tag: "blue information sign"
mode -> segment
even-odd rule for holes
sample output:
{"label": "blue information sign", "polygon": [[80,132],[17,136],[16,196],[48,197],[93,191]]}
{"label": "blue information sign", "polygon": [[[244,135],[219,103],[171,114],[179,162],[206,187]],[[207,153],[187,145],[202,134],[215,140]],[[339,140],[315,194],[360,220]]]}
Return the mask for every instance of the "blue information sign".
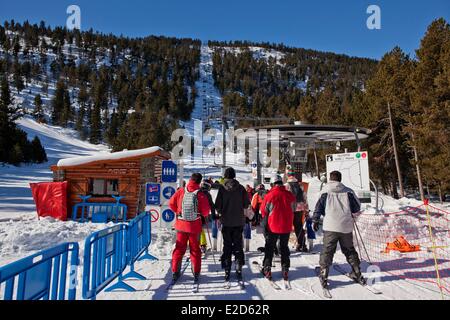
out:
{"label": "blue information sign", "polygon": [[146,186],[146,204],[149,205],[160,205],[160,184],[156,183],[147,183]]}
{"label": "blue information sign", "polygon": [[165,199],[169,200],[173,195],[176,191],[174,187],[170,186],[167,186],[163,188],[162,194]]}
{"label": "blue information sign", "polygon": [[162,172],[161,181],[164,182],[176,182],[177,180],[177,166],[173,161],[169,160],[163,160],[162,163]]}
{"label": "blue information sign", "polygon": [[162,215],[162,219],[166,222],[171,222],[173,221],[175,217],[175,213],[170,209],[167,209],[163,211]]}

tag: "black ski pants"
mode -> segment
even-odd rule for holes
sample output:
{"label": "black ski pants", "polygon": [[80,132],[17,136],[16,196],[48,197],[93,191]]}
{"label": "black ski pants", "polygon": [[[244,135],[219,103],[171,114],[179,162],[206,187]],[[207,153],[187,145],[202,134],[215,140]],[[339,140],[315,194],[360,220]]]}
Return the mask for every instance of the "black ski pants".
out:
{"label": "black ski pants", "polygon": [[290,251],[288,245],[290,233],[282,234],[277,234],[267,231],[266,235],[265,252],[263,263],[264,268],[272,268],[272,263],[274,252],[276,248],[276,244],[279,239],[280,241],[281,265],[283,271],[288,271],[290,266]]}
{"label": "black ski pants", "polygon": [[223,269],[227,270],[231,270],[232,260],[232,255],[236,256],[235,257],[236,268],[241,268],[245,263],[244,253],[243,246],[243,227],[230,227],[222,226],[223,246],[223,253],[221,257],[221,264]]}
{"label": "black ski pants", "polygon": [[305,248],[306,246],[305,235],[305,231],[303,228],[303,212],[294,212],[294,216],[293,223],[297,241],[297,247],[300,248]]}

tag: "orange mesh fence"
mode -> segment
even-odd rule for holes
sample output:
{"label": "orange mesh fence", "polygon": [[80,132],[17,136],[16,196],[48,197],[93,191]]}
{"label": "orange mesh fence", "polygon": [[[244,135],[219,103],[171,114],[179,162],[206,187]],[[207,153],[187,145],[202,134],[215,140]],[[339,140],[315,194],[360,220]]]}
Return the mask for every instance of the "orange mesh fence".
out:
{"label": "orange mesh fence", "polygon": [[356,220],[356,225],[362,239],[355,242],[363,259],[377,266],[383,271],[393,276],[403,278],[432,283],[438,286],[440,290],[450,293],[450,230],[450,213],[435,207],[428,205],[428,216],[427,212],[427,205],[422,205],[418,207],[406,207],[400,212],[377,214],[361,214]]}

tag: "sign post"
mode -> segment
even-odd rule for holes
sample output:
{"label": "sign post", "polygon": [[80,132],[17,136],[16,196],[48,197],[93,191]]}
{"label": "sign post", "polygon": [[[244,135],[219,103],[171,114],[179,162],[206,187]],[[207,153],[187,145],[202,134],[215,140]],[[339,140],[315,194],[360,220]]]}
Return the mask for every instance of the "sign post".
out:
{"label": "sign post", "polygon": [[368,155],[368,151],[359,151],[361,152],[348,153],[332,154],[326,155],[327,180],[329,181],[331,171],[339,171],[342,175],[342,183],[348,187],[353,189],[362,203],[371,203],[370,181],[369,172]]}

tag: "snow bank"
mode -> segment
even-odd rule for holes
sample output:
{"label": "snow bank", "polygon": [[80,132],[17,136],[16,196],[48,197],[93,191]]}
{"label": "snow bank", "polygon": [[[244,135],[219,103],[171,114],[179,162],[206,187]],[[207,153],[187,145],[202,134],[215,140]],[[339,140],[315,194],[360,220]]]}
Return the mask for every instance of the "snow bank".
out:
{"label": "snow bank", "polygon": [[163,149],[155,146],[147,148],[135,150],[126,150],[119,152],[110,153],[106,152],[99,153],[95,155],[88,156],[76,157],[66,159],[62,159],[58,161],[57,166],[63,167],[66,166],[75,166],[84,164],[96,161],[105,160],[116,160],[124,158],[133,157],[154,153]]}
{"label": "snow bank", "polygon": [[65,222],[49,217],[39,219],[27,217],[22,217],[18,219],[6,221],[0,223],[0,265],[14,261],[39,251],[52,247],[65,242],[79,242],[81,251],[83,248],[83,244],[86,237],[95,232],[113,225],[111,222],[107,224],[81,223],[72,221]]}

